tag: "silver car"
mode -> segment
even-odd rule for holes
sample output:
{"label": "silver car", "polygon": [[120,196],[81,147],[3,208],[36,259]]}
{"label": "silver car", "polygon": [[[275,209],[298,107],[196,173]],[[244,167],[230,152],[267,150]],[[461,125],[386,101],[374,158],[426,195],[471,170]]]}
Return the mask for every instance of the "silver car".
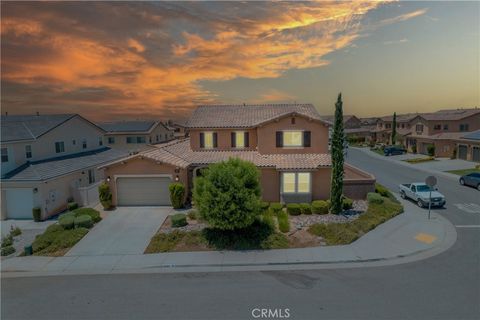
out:
{"label": "silver car", "polygon": [[459,181],[461,185],[465,185],[474,187],[478,189],[480,192],[480,173],[469,173],[471,174],[464,175],[460,177]]}

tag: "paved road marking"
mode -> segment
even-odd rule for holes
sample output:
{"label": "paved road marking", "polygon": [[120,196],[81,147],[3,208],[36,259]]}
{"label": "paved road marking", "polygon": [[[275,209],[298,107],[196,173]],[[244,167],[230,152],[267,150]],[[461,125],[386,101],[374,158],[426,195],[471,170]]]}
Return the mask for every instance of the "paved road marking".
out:
{"label": "paved road marking", "polygon": [[480,225],[457,225],[454,227],[461,228],[480,228]]}
{"label": "paved road marking", "polygon": [[460,210],[470,213],[479,213],[480,215],[480,205],[473,203],[462,203],[458,204],[454,204],[454,206],[458,208]]}
{"label": "paved road marking", "polygon": [[430,244],[436,240],[437,238],[434,236],[429,234],[423,233],[418,233],[415,237],[416,240],[429,244]]}

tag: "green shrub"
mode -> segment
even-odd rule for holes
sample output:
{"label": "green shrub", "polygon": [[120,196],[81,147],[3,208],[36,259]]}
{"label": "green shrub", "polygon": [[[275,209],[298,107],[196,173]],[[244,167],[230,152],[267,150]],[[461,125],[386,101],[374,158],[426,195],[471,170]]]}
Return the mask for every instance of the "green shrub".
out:
{"label": "green shrub", "polygon": [[291,215],[300,215],[301,213],[300,209],[300,205],[297,203],[290,203],[288,204],[287,205],[287,212]]}
{"label": "green shrub", "polygon": [[270,209],[274,212],[272,213],[277,214],[281,212],[283,208],[283,204],[276,202],[270,204]]}
{"label": "green shrub", "polygon": [[20,228],[16,226],[15,227],[11,226],[10,232],[10,236],[14,237],[18,236],[22,234],[22,232]]}
{"label": "green shrub", "polygon": [[353,200],[347,197],[343,196],[342,199],[342,206],[343,210],[348,210],[353,208]]}
{"label": "green shrub", "polygon": [[14,247],[12,246],[5,246],[7,247],[2,247],[0,252],[1,256],[7,256],[12,254],[16,251]]}
{"label": "green shrub", "polygon": [[312,214],[312,212],[311,205],[307,203],[300,203],[300,210],[301,214],[305,214],[308,215]]}
{"label": "green shrub", "polygon": [[329,205],[327,201],[320,200],[316,200],[312,202],[311,208],[313,213],[318,214],[328,214],[329,209]]}
{"label": "green shrub", "polygon": [[270,204],[270,203],[263,201],[260,204],[260,206],[262,210],[262,211],[266,211],[269,208]]}
{"label": "green shrub", "polygon": [[202,233],[208,244],[213,247],[219,250],[230,249],[237,250],[260,249],[262,248],[262,243],[275,231],[269,224],[264,222],[259,219],[256,219],[249,227],[232,230],[224,230],[216,228],[207,228],[203,229]]}
{"label": "green shrub", "polygon": [[433,157],[435,154],[435,145],[431,144],[427,146],[427,152],[429,156]]}
{"label": "green shrub", "polygon": [[197,210],[193,209],[189,211],[187,215],[189,219],[194,220],[196,220],[198,215],[198,214]]}
{"label": "green shrub", "polygon": [[272,214],[270,210],[267,210],[262,216],[262,221],[268,224],[273,228],[271,229],[275,229],[275,224],[273,212]]}
{"label": "green shrub", "polygon": [[208,169],[202,171],[203,176],[195,178],[194,182],[193,197],[195,205],[199,211],[200,217],[208,223],[213,228],[227,230],[242,229],[247,227],[253,223],[261,212],[261,201],[260,174],[258,169],[253,163],[236,158],[230,158],[229,160],[209,165]]}
{"label": "green shrub", "polygon": [[71,202],[67,203],[67,209],[68,211],[72,211],[78,208],[78,204],[75,202]]}
{"label": "green shrub", "polygon": [[285,235],[284,235],[280,233],[273,233],[260,244],[262,245],[260,245],[262,249],[277,249],[288,248],[289,246],[289,242]]}
{"label": "green shrub", "polygon": [[102,220],[102,219],[99,212],[96,210],[92,208],[84,207],[86,208],[79,208],[74,210],[73,213],[75,217],[83,216],[85,215],[90,216],[93,222],[96,223],[97,223]]}
{"label": "green shrub", "polygon": [[416,154],[417,152],[417,147],[418,146],[414,145],[411,147],[412,153]]}
{"label": "green shrub", "polygon": [[391,193],[389,189],[378,183],[376,183],[375,186],[375,192],[379,194],[383,197],[387,198],[394,202],[397,202],[398,204],[398,199]]}
{"label": "green shrub", "polygon": [[13,244],[13,240],[12,236],[8,235],[4,237],[3,236],[1,242],[1,246],[2,248],[10,246],[14,245]]}
{"label": "green shrub", "polygon": [[112,206],[112,193],[111,193],[109,184],[105,182],[101,183],[98,188],[99,194],[99,199],[104,209],[107,210],[111,208]]}
{"label": "green shrub", "polygon": [[39,207],[34,207],[32,210],[33,219],[36,223],[37,222],[41,221],[41,208]]}
{"label": "green shrub", "polygon": [[32,248],[35,255],[63,255],[64,250],[72,247],[88,233],[88,229],[82,228],[76,228],[78,229],[60,230],[49,232],[45,232],[37,237],[32,244]]}
{"label": "green shrub", "polygon": [[53,224],[47,227],[44,233],[50,233],[59,231],[63,231],[64,229],[60,224],[54,223],[56,224]]}
{"label": "green shrub", "polygon": [[90,229],[92,226],[93,228],[93,222],[92,218],[88,215],[81,215],[74,218],[74,224],[75,228],[85,228]]}
{"label": "green shrub", "polygon": [[178,209],[182,208],[183,206],[184,197],[185,193],[185,186],[181,183],[177,182],[169,185],[170,198],[173,208]]}
{"label": "green shrub", "polygon": [[58,222],[62,228],[66,230],[75,228],[74,227],[74,219],[75,219],[74,215],[68,215],[66,214],[59,217]]}
{"label": "green shrub", "polygon": [[290,225],[288,215],[286,212],[280,212],[277,216],[278,223],[279,227],[279,230],[284,233],[289,232],[290,230]]}
{"label": "green shrub", "polygon": [[186,215],[184,214],[176,214],[171,216],[172,227],[182,227],[187,225]]}
{"label": "green shrub", "polygon": [[373,193],[371,192],[367,194],[367,197],[368,203],[373,203],[382,204],[384,202],[384,198],[379,194],[377,193]]}

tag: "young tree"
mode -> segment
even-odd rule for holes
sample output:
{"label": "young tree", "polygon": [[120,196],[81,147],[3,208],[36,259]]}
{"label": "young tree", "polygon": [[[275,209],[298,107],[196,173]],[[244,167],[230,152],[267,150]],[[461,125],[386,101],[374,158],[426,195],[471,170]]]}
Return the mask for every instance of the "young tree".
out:
{"label": "young tree", "polygon": [[332,139],[331,155],[332,161],[331,191],[331,198],[330,196],[331,205],[330,209],[333,214],[338,214],[342,212],[342,198],[343,188],[344,166],[344,143],[343,112],[342,108],[343,106],[341,92],[335,105],[335,115]]}
{"label": "young tree", "polygon": [[396,141],[396,121],[396,113],[395,111],[393,115],[392,128],[391,141],[392,145],[395,145]]}
{"label": "young tree", "polygon": [[236,158],[232,158],[226,161],[210,165],[203,173],[203,177],[197,177],[194,182],[193,199],[201,217],[212,227],[223,230],[231,230],[244,228],[249,226],[254,222],[256,217],[261,211],[261,191],[259,179],[259,173],[254,164]]}

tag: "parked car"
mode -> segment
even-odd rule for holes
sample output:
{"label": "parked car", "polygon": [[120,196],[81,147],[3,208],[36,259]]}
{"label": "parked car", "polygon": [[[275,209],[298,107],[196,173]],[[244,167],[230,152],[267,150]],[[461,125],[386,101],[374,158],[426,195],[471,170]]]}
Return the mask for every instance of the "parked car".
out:
{"label": "parked car", "polygon": [[398,155],[404,154],[407,152],[403,147],[395,146],[386,146],[384,149],[384,154],[385,156]]}
{"label": "parked car", "polygon": [[400,194],[403,199],[411,199],[415,201],[419,207],[425,207],[429,205],[430,199],[430,190],[431,192],[431,206],[442,207],[446,204],[446,200],[444,195],[439,192],[437,188],[432,189],[424,183],[413,183],[409,184],[402,184],[399,186]]}
{"label": "parked car", "polygon": [[461,185],[465,185],[474,187],[478,189],[480,192],[480,173],[469,173],[471,174],[464,175],[460,177],[459,182]]}

